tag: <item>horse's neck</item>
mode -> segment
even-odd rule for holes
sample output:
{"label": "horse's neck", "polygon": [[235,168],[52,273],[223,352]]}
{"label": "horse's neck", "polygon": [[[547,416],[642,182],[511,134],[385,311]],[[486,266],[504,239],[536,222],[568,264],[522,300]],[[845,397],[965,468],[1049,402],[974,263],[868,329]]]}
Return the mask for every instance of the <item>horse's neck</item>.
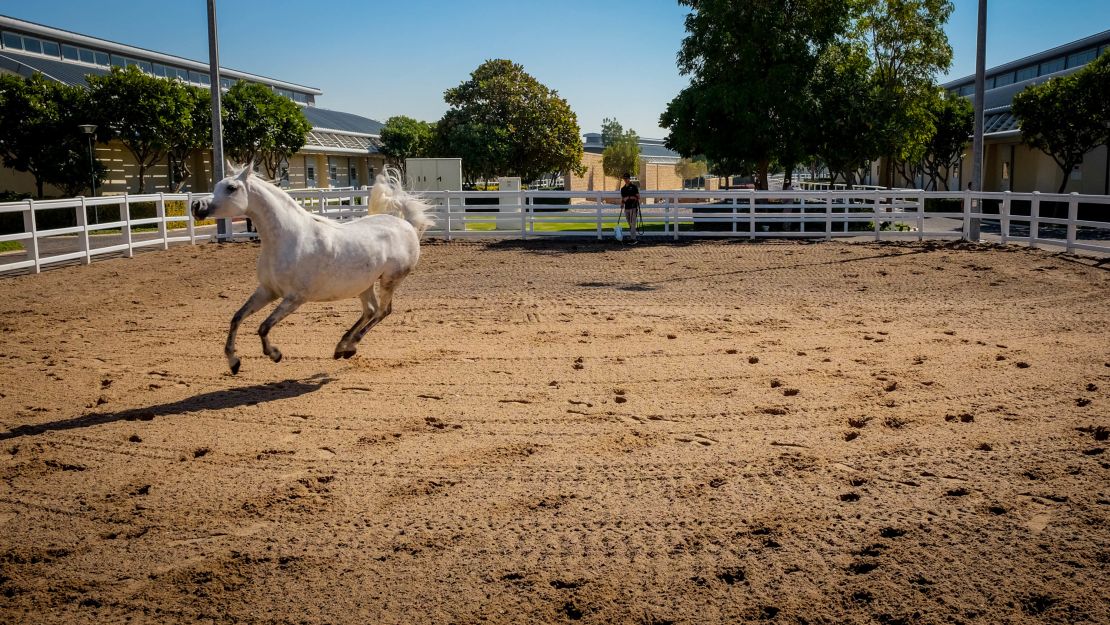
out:
{"label": "horse's neck", "polygon": [[251,190],[258,199],[251,206],[246,215],[252,219],[261,238],[268,241],[279,241],[294,233],[305,231],[304,224],[308,219],[308,214],[290,197],[276,188],[264,183]]}

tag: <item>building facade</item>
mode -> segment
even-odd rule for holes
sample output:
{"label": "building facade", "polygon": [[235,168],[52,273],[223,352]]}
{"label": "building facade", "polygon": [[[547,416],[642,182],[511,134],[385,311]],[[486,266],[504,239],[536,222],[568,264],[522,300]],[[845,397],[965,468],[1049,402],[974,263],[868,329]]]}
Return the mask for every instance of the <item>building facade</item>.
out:
{"label": "building facade", "polygon": [[[644,190],[670,190],[683,188],[683,181],[675,171],[675,165],[681,159],[679,155],[665,146],[663,140],[641,138],[639,142],[640,154],[640,166],[638,180],[640,188]],[[604,174],[602,163],[602,155],[605,147],[600,133],[585,133],[584,138],[584,151],[582,164],[587,168],[581,177],[573,172],[564,173],[565,190],[584,191],[611,191],[620,190],[621,180]]]}
{"label": "building facade", "polygon": [[[0,73],[28,76],[38,73],[52,80],[71,85],[86,86],[85,76],[109,74],[112,67],[135,66],[153,76],[177,80],[203,88],[211,88],[208,64],[201,62],[92,37],[0,15]],[[323,92],[316,88],[221,67],[221,89],[226,90],[239,80],[262,84],[300,105],[312,128],[302,149],[283,165],[280,175],[282,186],[294,188],[318,188],[355,187],[370,184],[375,173],[384,167],[384,158],[378,153],[377,142],[382,126],[380,122],[354,114],[317,108],[315,100]],[[116,194],[137,191],[137,165],[127,149],[118,142],[94,145],[96,157],[108,170],[108,178],[98,192]],[[191,179],[185,182],[185,190],[204,191],[211,189],[211,151],[198,151],[193,158]],[[0,167],[0,190],[22,193],[34,193],[34,178],[28,174]],[[167,163],[161,163],[146,173],[146,191],[169,191],[172,184]],[[47,195],[61,195],[60,190],[47,188]]]}
{"label": "building facade", "polygon": [[[984,97],[984,140],[983,191],[1056,192],[1065,174],[1049,155],[1021,143],[1021,130],[1011,108],[1013,97],[1027,87],[1076,72],[1110,49],[1110,30],[989,69],[986,73]],[[1083,163],[1067,174],[1069,178],[1065,191],[1086,194],[1110,194],[1110,162],[1106,145],[1093,149],[1084,158]],[[950,189],[965,189],[971,177],[970,146],[957,173],[953,172]],[[974,98],[975,76],[968,76],[942,85],[946,90],[970,98]]]}

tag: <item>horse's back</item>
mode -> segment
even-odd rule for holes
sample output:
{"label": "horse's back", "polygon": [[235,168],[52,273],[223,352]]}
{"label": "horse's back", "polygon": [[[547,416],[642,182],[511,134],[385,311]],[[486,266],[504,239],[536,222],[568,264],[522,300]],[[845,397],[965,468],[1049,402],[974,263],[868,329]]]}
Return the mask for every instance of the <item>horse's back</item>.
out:
{"label": "horse's back", "polygon": [[259,261],[259,279],[281,296],[297,293],[312,301],[332,300],[355,296],[371,286],[380,277],[391,280],[402,278],[414,269],[419,259],[419,238],[414,228],[407,222],[391,215],[372,215],[345,223],[323,222],[313,224],[309,232],[302,232],[296,243],[289,247],[267,250],[265,243]]}

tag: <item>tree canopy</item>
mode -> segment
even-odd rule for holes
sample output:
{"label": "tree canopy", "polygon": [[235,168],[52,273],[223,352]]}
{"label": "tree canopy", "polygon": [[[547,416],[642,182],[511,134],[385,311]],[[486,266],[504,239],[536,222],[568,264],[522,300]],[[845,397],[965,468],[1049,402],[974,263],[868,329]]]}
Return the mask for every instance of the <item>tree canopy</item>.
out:
{"label": "tree canopy", "polygon": [[[639,175],[640,156],[639,137],[633,129],[626,130],[615,120],[607,119],[603,123],[603,141],[606,145],[602,155],[602,169],[606,176],[618,178],[627,173],[634,177]],[[607,135],[609,140],[604,140]]]}
{"label": "tree canopy", "polygon": [[429,156],[432,149],[436,125],[404,116],[395,116],[389,118],[385,123],[380,133],[380,151],[390,163],[396,166],[404,173],[406,158],[417,158]]}
{"label": "tree canopy", "polygon": [[450,107],[437,126],[437,145],[442,155],[462,158],[464,175],[470,180],[514,174],[529,182],[548,172],[582,171],[583,146],[577,119],[565,99],[527,73],[521,65],[502,59],[485,61],[472,73],[470,79],[445,92],[445,101]]}
{"label": "tree canopy", "polygon": [[714,161],[754,161],[759,188],[766,189],[770,163],[777,158],[789,163],[805,152],[804,140],[798,130],[808,121],[810,96],[809,83],[821,54],[845,28],[850,0],[754,0],[746,2],[727,0],[678,0],[692,10],[684,20],[687,33],[678,56],[680,73],[691,76],[691,84],[669,103],[659,123],[669,130],[667,145],[684,155],[702,154]]}
{"label": "tree canopy", "polygon": [[89,122],[87,111],[87,98],[84,89],[64,85],[35,74],[27,78],[9,74],[0,75],[0,156],[5,166],[18,171],[30,173],[35,179],[37,198],[43,198],[45,184],[57,186],[68,195],[78,195],[90,188],[94,172],[98,183],[103,180],[104,168],[97,160],[90,164],[87,139],[78,126]]}
{"label": "tree canopy", "polygon": [[114,67],[110,73],[102,76],[92,75],[87,76],[92,107],[97,117],[98,138],[104,142],[117,138],[134,156],[138,169],[138,193],[145,193],[145,177],[148,169],[165,159],[173,144],[172,137],[182,129],[192,125],[192,104],[187,87],[179,82],[144,74],[136,65],[125,69]]}
{"label": "tree canopy", "polygon": [[891,183],[896,162],[915,165],[921,162],[935,130],[930,109],[936,87],[934,76],[943,73],[951,65],[952,51],[943,28],[953,9],[953,4],[948,0],[860,0],[859,13],[852,35],[868,52],[871,61],[875,119],[879,122],[874,129],[879,153],[888,157],[887,184]]}
{"label": "tree canopy", "polygon": [[1012,110],[1019,120],[1023,142],[1048,154],[1062,170],[1063,176],[1058,192],[1063,193],[1066,189],[1072,169],[1083,162],[1084,156],[1096,146],[1110,142],[1110,52],[1104,52],[1100,57],[1076,73],[1052,79],[1041,84],[1028,87],[1013,97]]}
{"label": "tree canopy", "polygon": [[239,81],[228,90],[222,101],[225,151],[230,157],[244,164],[259,163],[264,167],[267,176],[272,179],[277,178],[282,162],[302,148],[312,127],[298,105],[288,98],[278,95],[265,85]]}
{"label": "tree canopy", "polygon": [[923,163],[923,170],[929,178],[929,184],[933,190],[940,190],[942,185],[947,191],[949,174],[953,169],[958,168],[973,129],[974,117],[972,103],[963,97],[942,90],[932,102],[930,109],[935,131],[927,146]]}
{"label": "tree canopy", "polygon": [[189,123],[171,129],[167,137],[167,158],[170,171],[170,189],[178,193],[192,175],[192,165],[189,158],[196,150],[210,148],[212,143],[211,114],[211,100],[209,91],[197,87],[182,85],[185,90],[185,99],[189,119]]}

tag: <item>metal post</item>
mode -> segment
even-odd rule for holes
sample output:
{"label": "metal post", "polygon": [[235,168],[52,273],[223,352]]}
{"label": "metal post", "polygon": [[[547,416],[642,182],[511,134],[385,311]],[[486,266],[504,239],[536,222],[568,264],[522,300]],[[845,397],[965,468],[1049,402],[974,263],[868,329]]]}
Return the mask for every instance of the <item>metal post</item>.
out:
{"label": "metal post", "polygon": [[[209,65],[212,118],[212,142],[213,148],[212,171],[214,181],[220,181],[225,177],[222,123],[222,116],[217,26],[216,17],[215,0],[207,0],[207,6],[209,41]],[[231,229],[231,222],[227,219],[219,219],[217,225],[217,240],[230,239]]]}
{"label": "metal post", "polygon": [[[978,7],[978,22],[976,56],[976,69],[974,103],[974,127],[972,161],[972,171],[971,190],[982,191],[982,170],[984,147],[983,134],[984,130],[985,74],[985,63],[987,0],[979,0]],[[970,221],[969,227],[966,231],[968,240],[977,241],[980,235],[980,220],[976,218]],[[978,202],[978,212],[981,213],[982,198]]]}

